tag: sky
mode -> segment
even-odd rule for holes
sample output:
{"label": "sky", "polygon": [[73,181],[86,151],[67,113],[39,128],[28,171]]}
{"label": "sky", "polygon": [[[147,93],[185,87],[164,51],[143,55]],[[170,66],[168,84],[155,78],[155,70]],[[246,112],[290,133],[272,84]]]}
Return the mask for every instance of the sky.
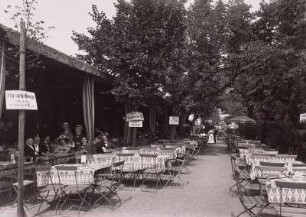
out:
{"label": "sky", "polygon": [[[36,9],[34,13],[35,19],[45,21],[47,26],[54,26],[54,29],[48,32],[48,38],[42,42],[52,47],[71,56],[75,56],[76,53],[80,53],[77,46],[71,38],[73,30],[80,33],[87,33],[87,28],[94,25],[89,13],[93,4],[97,5],[98,9],[101,10],[110,18],[115,15],[115,10],[114,3],[118,2],[115,0],[37,0]],[[22,0],[0,0],[0,23],[9,27],[13,28],[14,23],[4,11],[7,5],[21,5]],[[252,5],[252,10],[258,9],[260,0],[245,0],[246,3]]]}

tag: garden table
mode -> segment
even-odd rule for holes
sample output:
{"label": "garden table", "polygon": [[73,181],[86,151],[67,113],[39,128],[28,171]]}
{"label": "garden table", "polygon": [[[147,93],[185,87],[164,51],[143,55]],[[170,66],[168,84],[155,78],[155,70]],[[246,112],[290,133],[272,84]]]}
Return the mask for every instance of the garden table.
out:
{"label": "garden table", "polygon": [[[79,184],[94,184],[94,175],[98,170],[102,170],[108,166],[97,164],[59,164],[57,165],[53,166],[52,165],[50,174],[52,181],[53,184],[76,184],[76,180]],[[37,178],[37,185],[38,187],[43,186],[51,182],[45,171],[38,171],[36,172]],[[66,172],[62,171],[58,174],[56,167],[58,167],[59,166],[73,166],[77,167],[76,172],[76,176],[72,175],[73,171],[68,171]]]}
{"label": "garden table", "polygon": [[306,177],[295,177],[291,178],[283,178],[267,181],[266,190],[267,190],[268,200],[271,203],[284,204],[282,203],[295,204],[306,204]]}

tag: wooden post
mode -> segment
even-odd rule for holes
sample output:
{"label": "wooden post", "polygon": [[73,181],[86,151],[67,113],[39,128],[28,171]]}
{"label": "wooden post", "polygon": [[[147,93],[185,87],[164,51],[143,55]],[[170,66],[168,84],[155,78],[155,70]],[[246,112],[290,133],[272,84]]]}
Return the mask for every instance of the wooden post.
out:
{"label": "wooden post", "polygon": [[137,133],[137,128],[135,127],[133,128],[132,129],[132,147],[136,147]]}
{"label": "wooden post", "polygon": [[[24,150],[25,118],[25,111],[20,109],[19,114],[18,136],[18,149],[19,153],[18,160],[18,185],[17,206],[17,216],[20,217],[25,217],[26,215],[24,211],[23,202],[23,191],[24,169]],[[19,88],[20,90],[24,90],[26,89],[25,84],[25,24],[23,20],[21,20],[20,25],[20,58],[19,69],[20,73]]]}
{"label": "wooden post", "polygon": [[4,101],[5,83],[5,76],[6,78],[5,72],[6,74],[5,65],[5,42],[4,39],[1,43],[1,52],[0,57],[1,55],[0,66],[0,117],[1,119],[3,109]]}

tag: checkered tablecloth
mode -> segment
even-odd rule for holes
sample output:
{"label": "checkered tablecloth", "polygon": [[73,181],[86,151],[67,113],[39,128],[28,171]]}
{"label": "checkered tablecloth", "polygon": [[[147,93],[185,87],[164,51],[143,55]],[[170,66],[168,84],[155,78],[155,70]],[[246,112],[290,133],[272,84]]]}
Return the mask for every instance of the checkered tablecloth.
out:
{"label": "checkered tablecloth", "polygon": [[[267,180],[266,187],[268,197],[268,201],[271,203],[279,203],[277,204],[283,203],[306,204],[306,188],[295,188],[295,183],[299,184],[300,183],[306,183],[306,177],[297,177],[293,178],[285,178],[268,181]],[[277,187],[275,183],[276,181],[289,183],[288,188],[281,188]]]}
{"label": "checkered tablecloth", "polygon": [[[95,164],[58,164],[60,165],[52,166],[50,172],[50,177],[47,173],[47,171],[38,171],[36,172],[37,178],[37,186],[44,186],[47,184],[60,184],[58,183],[65,184],[93,184],[94,182],[94,173],[97,171],[106,167],[105,165]],[[70,170],[64,171],[66,170],[58,171],[57,172],[56,166],[75,166],[77,167],[76,171]],[[51,181],[50,179],[51,176]]]}

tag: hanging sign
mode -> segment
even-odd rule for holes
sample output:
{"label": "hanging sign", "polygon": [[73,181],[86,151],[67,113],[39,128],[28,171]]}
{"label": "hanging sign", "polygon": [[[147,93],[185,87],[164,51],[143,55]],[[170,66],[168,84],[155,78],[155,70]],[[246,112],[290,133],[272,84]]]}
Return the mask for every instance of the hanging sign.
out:
{"label": "hanging sign", "polygon": [[306,113],[302,113],[304,114],[300,114],[300,123],[306,123]]}
{"label": "hanging sign", "polygon": [[6,101],[6,109],[9,110],[37,110],[37,104],[35,94],[34,92],[30,92],[18,90],[7,90],[9,91],[5,91]]}
{"label": "hanging sign", "polygon": [[142,113],[140,112],[130,112],[132,113],[127,113],[126,116],[126,120],[127,122],[132,121],[144,121],[144,117]]}
{"label": "hanging sign", "polygon": [[139,120],[135,120],[137,121],[129,121],[129,126],[130,128],[134,127],[141,128],[143,127],[143,121]]}
{"label": "hanging sign", "polygon": [[179,125],[179,117],[177,116],[169,116],[169,125]]}

